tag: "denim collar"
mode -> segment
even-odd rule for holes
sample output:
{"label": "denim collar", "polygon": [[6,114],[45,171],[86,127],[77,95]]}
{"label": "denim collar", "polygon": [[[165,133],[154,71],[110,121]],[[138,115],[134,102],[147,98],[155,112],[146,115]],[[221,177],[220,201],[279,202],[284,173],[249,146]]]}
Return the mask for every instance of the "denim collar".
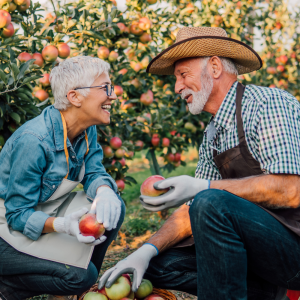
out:
{"label": "denim collar", "polygon": [[236,112],[235,98],[236,96],[236,90],[238,82],[234,82],[224,99],[216,114],[214,118],[214,122],[217,132],[220,128],[220,127],[224,128],[227,130],[229,130],[234,119]]}
{"label": "denim collar", "polygon": [[[60,111],[53,106],[51,106],[50,111],[50,115],[53,126],[54,138],[56,150],[59,151],[64,149],[64,143],[63,126]],[[84,131],[83,133],[79,134],[74,140],[74,147],[85,135]],[[71,143],[70,142],[68,137],[67,139],[67,148],[72,147]]]}

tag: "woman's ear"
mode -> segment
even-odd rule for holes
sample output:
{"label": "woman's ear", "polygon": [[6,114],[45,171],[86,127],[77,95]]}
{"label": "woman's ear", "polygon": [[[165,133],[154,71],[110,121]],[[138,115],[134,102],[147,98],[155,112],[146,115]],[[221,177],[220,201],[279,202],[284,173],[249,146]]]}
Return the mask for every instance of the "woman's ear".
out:
{"label": "woman's ear", "polygon": [[74,106],[78,108],[80,108],[82,104],[82,95],[78,92],[74,90],[70,90],[67,95],[67,97],[70,103]]}

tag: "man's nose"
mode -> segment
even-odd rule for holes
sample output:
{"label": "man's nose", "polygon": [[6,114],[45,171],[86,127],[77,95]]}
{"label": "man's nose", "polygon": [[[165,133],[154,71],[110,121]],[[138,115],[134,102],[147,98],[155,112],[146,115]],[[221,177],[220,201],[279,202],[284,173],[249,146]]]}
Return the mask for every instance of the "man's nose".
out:
{"label": "man's nose", "polygon": [[182,82],[183,81],[177,80],[176,79],[175,88],[175,93],[180,94],[181,94],[183,90],[185,87]]}

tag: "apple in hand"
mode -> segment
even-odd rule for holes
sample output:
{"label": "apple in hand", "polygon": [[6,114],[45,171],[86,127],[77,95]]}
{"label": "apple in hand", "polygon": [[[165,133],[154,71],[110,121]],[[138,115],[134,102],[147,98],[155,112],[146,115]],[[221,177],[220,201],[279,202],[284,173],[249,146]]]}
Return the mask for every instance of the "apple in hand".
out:
{"label": "apple in hand", "polygon": [[108,300],[106,296],[104,294],[96,292],[89,292],[84,296],[83,300]]}
{"label": "apple in hand", "polygon": [[151,282],[150,281],[146,279],[142,279],[142,281],[138,289],[135,293],[135,296],[140,299],[144,298],[151,294],[153,290],[153,286]]}
{"label": "apple in hand", "polygon": [[110,288],[105,287],[105,290],[108,297],[113,300],[118,300],[126,297],[130,294],[131,290],[131,284],[129,280],[125,277],[124,276],[120,276],[114,283]]}
{"label": "apple in hand", "polygon": [[161,190],[156,190],[153,185],[155,182],[160,181],[166,179],[162,176],[158,175],[154,175],[149,177],[142,183],[140,191],[142,196],[143,195],[146,196],[155,197],[165,193],[169,190],[169,188]]}
{"label": "apple in hand", "polygon": [[102,236],[105,232],[105,229],[102,223],[98,223],[97,218],[96,220],[96,215],[91,213],[87,213],[80,218],[79,225],[79,229],[82,235],[85,236],[92,236],[96,239],[97,239]]}

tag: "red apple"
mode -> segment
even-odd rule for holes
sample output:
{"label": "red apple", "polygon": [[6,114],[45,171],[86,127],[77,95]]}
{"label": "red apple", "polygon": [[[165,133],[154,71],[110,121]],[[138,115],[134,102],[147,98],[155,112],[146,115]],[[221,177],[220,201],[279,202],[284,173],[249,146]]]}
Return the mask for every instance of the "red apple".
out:
{"label": "red apple", "polygon": [[80,218],[79,225],[79,229],[82,235],[85,236],[92,236],[96,239],[97,239],[102,236],[105,232],[105,229],[102,223],[99,223],[96,218],[96,215],[91,213],[87,213]]}
{"label": "red apple", "polygon": [[122,167],[126,166],[126,161],[124,157],[122,157],[121,160],[118,161],[121,163]]}
{"label": "red apple", "polygon": [[120,47],[124,49],[128,47],[129,41],[129,39],[127,38],[123,38],[119,39],[119,41]]}
{"label": "red apple", "polygon": [[158,1],[156,0],[147,0],[147,2],[151,5],[156,3]]}
{"label": "red apple", "polygon": [[121,149],[117,149],[114,154],[116,158],[122,158],[124,156],[125,152],[125,150],[124,150],[120,148]]}
{"label": "red apple", "polygon": [[286,64],[288,60],[288,57],[286,55],[282,55],[279,57],[279,61],[283,64]]}
{"label": "red apple", "polygon": [[137,78],[133,78],[135,79],[131,80],[131,84],[136,88],[139,88],[140,86],[140,82]]}
{"label": "red apple", "polygon": [[57,45],[58,52],[58,56],[61,58],[67,58],[70,54],[70,50],[71,50],[69,46],[65,43],[61,43]]}
{"label": "red apple", "polygon": [[101,46],[101,48],[100,46],[97,52],[97,56],[101,59],[107,59],[109,55],[109,49],[106,47],[105,46]]}
{"label": "red apple", "polygon": [[[166,188],[168,189],[159,190],[156,190],[153,185],[155,182],[160,181],[166,179],[162,176],[158,175],[155,175],[148,177],[143,183],[141,186],[140,191],[142,195],[147,196],[155,197],[165,193],[170,189]],[[147,295],[140,297],[136,295],[139,298],[143,298],[147,296]],[[152,291],[149,293],[150,294]]]}
{"label": "red apple", "polygon": [[179,160],[178,162],[174,162],[173,164],[175,167],[179,167],[181,164],[181,162]]}
{"label": "red apple", "polygon": [[153,135],[151,140],[151,144],[155,147],[158,147],[160,142],[160,140],[159,136]]}
{"label": "red apple", "polygon": [[22,4],[17,6],[18,11],[23,12],[27,10],[30,6],[31,2],[31,0],[24,0],[26,1]]}
{"label": "red apple", "polygon": [[114,283],[110,288],[105,287],[106,292],[108,297],[113,300],[116,300],[121,299],[128,296],[129,295],[131,290],[131,286],[130,282],[126,277],[122,276],[120,276]]}
{"label": "red apple", "polygon": [[27,2],[25,1],[27,0],[14,0],[14,3],[17,5],[21,5]]}
{"label": "red apple", "polygon": [[140,102],[147,106],[148,106],[152,103],[154,99],[153,98],[153,92],[150,90],[146,91],[148,92],[142,94],[140,98]]}
{"label": "red apple", "polygon": [[283,65],[278,65],[276,69],[278,70],[276,71],[283,72],[284,72],[285,68]]}
{"label": "red apple", "polygon": [[136,71],[137,72],[141,70],[143,67],[141,63],[136,63],[133,68],[135,72]]}
{"label": "red apple", "polygon": [[26,52],[22,52],[22,54],[21,52],[17,58],[21,61],[19,62],[26,62],[31,59],[33,58],[32,55]]}
{"label": "red apple", "polygon": [[125,68],[124,68],[122,69],[121,69],[118,73],[122,75],[124,75],[129,71]]}
{"label": "red apple", "polygon": [[96,292],[88,292],[84,297],[83,299],[86,300],[108,300],[108,299],[104,294]]}
{"label": "red apple", "polygon": [[118,137],[114,137],[110,139],[110,145],[113,149],[117,150],[118,149],[122,146],[122,140]]}
{"label": "red apple", "polygon": [[45,61],[52,62],[56,60],[58,56],[58,50],[55,46],[51,45],[47,45],[42,51],[42,56]]}
{"label": "red apple", "polygon": [[276,88],[276,85],[274,84],[272,84],[268,87],[271,88]]}
{"label": "red apple", "polygon": [[144,146],[144,142],[140,140],[138,140],[138,142],[137,140],[135,144],[136,150],[137,151],[138,151],[142,150]]}
{"label": "red apple", "polygon": [[15,3],[11,2],[10,4],[9,2],[9,6],[8,11],[11,12],[15,11],[17,9],[17,5]]}
{"label": "red apple", "polygon": [[200,129],[203,130],[205,129],[205,125],[203,121],[199,121]]}
{"label": "red apple", "polygon": [[186,12],[190,14],[194,11],[194,7],[193,3],[188,3],[186,7],[189,9],[186,11]]}
{"label": "red apple", "polygon": [[125,184],[123,180],[121,178],[120,180],[116,180],[116,184],[118,188],[119,191],[123,191],[125,187]]}
{"label": "red apple", "polygon": [[116,51],[111,51],[109,54],[108,59],[111,63],[112,62],[116,61],[119,55],[118,54]]}
{"label": "red apple", "polygon": [[152,294],[148,296],[143,300],[163,300],[165,299],[160,296],[156,294]]}
{"label": "red apple", "polygon": [[104,156],[108,158],[110,158],[114,156],[114,154],[112,148],[109,146],[105,146],[103,149]]}
{"label": "red apple", "polygon": [[125,153],[126,157],[132,158],[134,156],[134,152],[132,151],[127,151],[129,152]]}
{"label": "red apple", "polygon": [[168,147],[170,144],[170,140],[167,138],[163,138],[162,141],[162,147]]}
{"label": "red apple", "polygon": [[169,133],[173,136],[176,134],[176,130],[174,130]]}
{"label": "red apple", "polygon": [[121,96],[123,93],[123,88],[121,86],[117,85],[114,86],[114,91],[117,96]]}
{"label": "red apple", "polygon": [[149,57],[147,56],[143,58],[141,62],[142,67],[145,69],[146,69],[149,63]]}
{"label": "red apple", "polygon": [[174,154],[170,153],[165,156],[165,157],[168,162],[173,162],[175,157]]}
{"label": "red apple", "polygon": [[39,79],[41,80],[39,80],[43,87],[44,85],[45,87],[50,85],[49,77],[50,79],[50,74],[46,73],[44,73],[42,78]]}
{"label": "red apple", "polygon": [[119,26],[120,32],[121,33],[125,32],[127,27],[126,28],[125,24],[120,22],[121,23],[117,23],[118,28]]}
{"label": "red apple", "polygon": [[33,60],[34,59],[36,60],[32,63],[41,67],[43,66],[44,62],[42,55],[39,53],[34,53],[32,56]]}
{"label": "red apple", "polygon": [[[131,279],[129,274],[127,273],[123,274],[122,275],[122,276],[128,279],[131,284]],[[130,295],[133,293],[131,292],[129,295]]]}
{"label": "red apple", "polygon": [[14,28],[12,23],[10,23],[4,27],[2,32],[2,36],[6,38],[10,37],[14,35]]}
{"label": "red apple", "polygon": [[151,35],[147,33],[143,33],[140,37],[140,41],[143,43],[147,43],[151,41],[152,39]]}
{"label": "red apple", "polygon": [[130,28],[130,32],[133,34],[138,35],[142,35],[143,31],[139,26],[139,23],[135,21],[131,24]]}
{"label": "red apple", "polygon": [[144,32],[145,31],[151,28],[152,23],[150,19],[146,17],[143,17],[139,19],[139,25],[138,23],[140,30],[141,28]]}
{"label": "red apple", "polygon": [[6,11],[1,9],[0,12],[0,28],[3,28],[7,26],[11,23],[11,15]]}
{"label": "red apple", "polygon": [[144,298],[151,294],[153,290],[153,288],[152,284],[149,280],[145,279],[142,279],[142,281],[138,289],[135,293],[135,296],[140,299]]}
{"label": "red apple", "polygon": [[43,101],[47,99],[48,97],[49,99],[49,94],[44,90],[38,90],[35,94],[34,96],[40,100],[41,101]]}
{"label": "red apple", "polygon": [[276,74],[277,72],[275,67],[268,67],[267,69],[267,73],[272,74]]}
{"label": "red apple", "polygon": [[174,162],[180,162],[181,160],[181,154],[179,153],[175,153],[174,158]]}

